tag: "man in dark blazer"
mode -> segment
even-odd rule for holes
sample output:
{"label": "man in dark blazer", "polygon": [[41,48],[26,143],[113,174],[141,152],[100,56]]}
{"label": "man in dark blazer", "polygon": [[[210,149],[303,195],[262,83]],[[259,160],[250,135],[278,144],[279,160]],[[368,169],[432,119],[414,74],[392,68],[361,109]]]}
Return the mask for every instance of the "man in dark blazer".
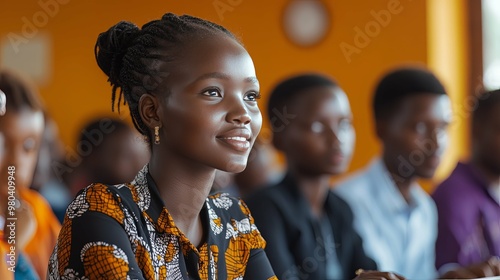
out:
{"label": "man in dark blazer", "polygon": [[348,99],[340,87],[329,78],[314,73],[290,78],[279,84],[271,94],[268,106],[268,114],[272,126],[274,146],[285,154],[287,165],[287,174],[282,182],[258,192],[247,201],[258,228],[267,242],[266,251],[278,279],[353,279],[358,269],[371,270],[377,269],[375,263],[364,253],[361,239],[353,228],[351,211],[348,205],[331,191],[330,178],[345,171],[350,161],[354,145],[354,131],[351,124],[352,117]]}

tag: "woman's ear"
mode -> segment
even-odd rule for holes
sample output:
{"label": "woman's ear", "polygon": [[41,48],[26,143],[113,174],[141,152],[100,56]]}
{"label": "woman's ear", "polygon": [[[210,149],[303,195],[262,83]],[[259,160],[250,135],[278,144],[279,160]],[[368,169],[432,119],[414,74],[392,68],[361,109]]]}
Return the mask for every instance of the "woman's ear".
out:
{"label": "woman's ear", "polygon": [[139,102],[138,108],[141,118],[146,126],[153,130],[155,126],[161,126],[161,122],[160,118],[161,110],[159,102],[157,98],[153,94],[146,93],[141,96]]}

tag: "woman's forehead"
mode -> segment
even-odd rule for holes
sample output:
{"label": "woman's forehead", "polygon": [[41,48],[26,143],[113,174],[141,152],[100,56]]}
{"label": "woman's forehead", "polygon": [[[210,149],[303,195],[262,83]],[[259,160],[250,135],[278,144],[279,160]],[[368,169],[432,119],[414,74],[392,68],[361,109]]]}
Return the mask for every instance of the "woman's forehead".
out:
{"label": "woman's forehead", "polygon": [[183,79],[197,80],[209,78],[220,79],[240,79],[246,82],[258,83],[253,62],[247,51],[236,41],[227,36],[222,40],[205,40],[203,44],[192,44],[197,46],[187,48],[172,61],[158,63],[159,70],[158,75],[162,75],[169,78],[172,82],[178,82]]}
{"label": "woman's forehead", "polygon": [[6,97],[5,93],[1,90],[0,91],[0,116],[3,116],[5,114],[6,110]]}
{"label": "woman's forehead", "polygon": [[0,117],[0,131],[3,131],[6,135],[10,131],[15,133],[19,133],[23,131],[28,130],[43,131],[44,125],[44,117],[42,111],[34,111],[27,108],[22,108],[24,109],[13,111],[7,110],[4,116]]}

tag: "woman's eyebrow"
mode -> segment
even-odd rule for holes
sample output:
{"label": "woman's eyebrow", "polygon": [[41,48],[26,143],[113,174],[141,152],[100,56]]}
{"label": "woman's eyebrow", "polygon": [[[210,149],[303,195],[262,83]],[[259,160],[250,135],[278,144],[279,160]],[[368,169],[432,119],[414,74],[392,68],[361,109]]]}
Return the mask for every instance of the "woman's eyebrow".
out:
{"label": "woman's eyebrow", "polygon": [[[228,80],[231,78],[230,75],[218,72],[210,72],[212,73],[207,73],[202,75],[195,80],[195,82],[197,82],[201,80],[209,79],[213,78],[217,79]],[[255,76],[251,76],[244,79],[245,82],[252,83],[258,83],[258,81],[256,77]]]}

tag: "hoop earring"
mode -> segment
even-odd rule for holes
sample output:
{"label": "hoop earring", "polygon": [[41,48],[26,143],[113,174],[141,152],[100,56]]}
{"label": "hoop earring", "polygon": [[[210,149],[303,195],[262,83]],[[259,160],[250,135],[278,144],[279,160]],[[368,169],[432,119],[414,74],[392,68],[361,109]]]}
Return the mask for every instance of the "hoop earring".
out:
{"label": "hoop earring", "polygon": [[160,128],[159,126],[155,126],[154,130],[155,129],[154,135],[155,134],[154,140],[154,144],[158,145],[159,143],[160,145],[159,127]]}

